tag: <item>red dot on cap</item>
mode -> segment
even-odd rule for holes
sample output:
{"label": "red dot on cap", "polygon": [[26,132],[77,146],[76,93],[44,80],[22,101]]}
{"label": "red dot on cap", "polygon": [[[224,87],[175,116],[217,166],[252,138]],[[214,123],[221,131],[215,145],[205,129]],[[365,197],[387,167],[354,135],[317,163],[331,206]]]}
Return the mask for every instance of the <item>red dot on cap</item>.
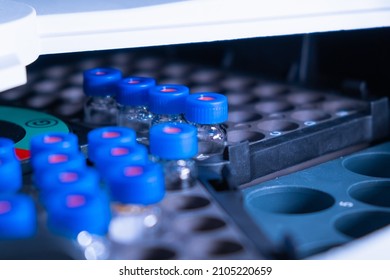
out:
{"label": "red dot on cap", "polygon": [[11,203],[8,201],[0,201],[0,215],[3,214],[4,214],[10,211],[11,209]]}
{"label": "red dot on cap", "polygon": [[169,134],[176,134],[181,132],[182,130],[180,128],[174,127],[170,127],[168,126],[163,128],[163,132]]}
{"label": "red dot on cap", "polygon": [[64,183],[70,183],[78,180],[79,177],[77,173],[73,172],[61,172],[59,175],[59,180]]}
{"label": "red dot on cap", "polygon": [[44,143],[47,144],[57,143],[62,141],[63,139],[62,137],[56,136],[45,136],[43,140]]}
{"label": "red dot on cap", "polygon": [[124,175],[128,177],[137,176],[143,174],[143,168],[139,166],[129,166],[131,167],[126,167],[124,170]]}
{"label": "red dot on cap", "polygon": [[214,97],[206,96],[202,96],[198,98],[198,100],[203,101],[211,101],[216,99]]}
{"label": "red dot on cap", "polygon": [[108,74],[104,71],[96,71],[94,74],[98,76],[102,76]]}
{"label": "red dot on cap", "polygon": [[69,208],[75,208],[83,206],[86,202],[86,200],[84,196],[82,195],[68,195],[66,198],[66,206]]}
{"label": "red dot on cap", "polygon": [[111,149],[111,155],[114,156],[120,156],[129,154],[129,150],[126,148],[125,148],[116,147]]}
{"label": "red dot on cap", "polygon": [[178,90],[176,88],[168,87],[164,87],[159,91],[166,93],[172,92],[176,92]]}
{"label": "red dot on cap", "polygon": [[48,162],[51,164],[55,164],[64,162],[68,161],[68,157],[67,155],[59,154],[51,154],[53,155],[49,155]]}
{"label": "red dot on cap", "polygon": [[141,82],[137,79],[129,79],[128,82],[128,84],[138,84]]}
{"label": "red dot on cap", "polygon": [[120,133],[119,132],[111,131],[106,131],[108,132],[103,132],[102,134],[102,138],[108,139],[111,138],[115,138],[120,137]]}

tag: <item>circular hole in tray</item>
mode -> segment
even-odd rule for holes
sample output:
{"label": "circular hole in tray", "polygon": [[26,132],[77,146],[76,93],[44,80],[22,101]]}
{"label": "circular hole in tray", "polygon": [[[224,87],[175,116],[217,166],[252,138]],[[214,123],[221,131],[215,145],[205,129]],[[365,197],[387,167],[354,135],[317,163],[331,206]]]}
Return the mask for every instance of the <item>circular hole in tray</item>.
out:
{"label": "circular hole in tray", "polygon": [[248,206],[257,210],[262,210],[268,212],[280,214],[303,214],[321,211],[331,207],[335,201],[333,197],[324,192],[303,187],[293,186],[283,186],[279,187],[272,187],[256,191],[247,195],[247,204]]}
{"label": "circular hole in tray", "polygon": [[0,100],[13,101],[17,100],[17,99],[21,98],[28,93],[28,92],[25,86],[21,86],[21,87],[10,89],[12,90],[8,90],[0,92]]}
{"label": "circular hole in tray", "polygon": [[179,84],[184,85],[188,83],[188,82],[185,78],[179,77],[170,77],[162,79],[160,81],[161,84]]}
{"label": "circular hole in tray", "polygon": [[290,93],[287,97],[287,100],[293,104],[296,105],[306,104],[316,102],[324,99],[323,95],[319,93],[315,92],[307,91],[304,92],[294,92]]}
{"label": "circular hole in tray", "polygon": [[44,80],[37,82],[32,86],[34,91],[39,95],[42,95],[53,94],[57,92],[61,85],[61,83],[50,79],[51,80]]}
{"label": "circular hole in tray", "polygon": [[173,196],[168,198],[166,206],[167,207],[175,211],[181,211],[194,210],[206,207],[210,205],[210,201],[206,198],[200,196],[190,195],[183,195],[179,196]]}
{"label": "circular hole in tray", "polygon": [[34,96],[33,96],[26,101],[26,104],[30,107],[34,108],[35,109],[42,109],[46,107],[48,107],[55,102],[57,97],[54,95],[36,95]]}
{"label": "circular hole in tray", "polygon": [[56,66],[51,66],[46,68],[43,72],[45,73],[43,74],[49,77],[47,78],[56,79],[61,79],[64,77],[66,77],[70,70],[69,68],[61,65],[54,65]]}
{"label": "circular hole in tray", "polygon": [[184,218],[179,220],[177,224],[178,230],[186,232],[206,232],[213,231],[219,229],[220,229],[226,226],[226,223],[222,220],[218,218],[212,217],[192,217],[190,218]]}
{"label": "circular hole in tray", "polygon": [[221,81],[221,86],[227,90],[241,90],[246,88],[250,86],[254,81],[251,77],[235,75],[230,75],[226,77]]}
{"label": "circular hole in tray", "polygon": [[265,137],[264,134],[257,132],[241,130],[233,130],[227,132],[227,141],[230,143],[237,143],[246,141],[253,142],[259,141]]}
{"label": "circular hole in tray", "polygon": [[190,91],[194,93],[201,92],[220,92],[221,90],[221,88],[214,84],[196,84],[190,87]]}
{"label": "circular hole in tray", "polygon": [[357,111],[363,109],[363,106],[351,100],[334,100],[336,101],[331,101],[323,102],[320,107],[327,112],[332,113],[347,115],[349,114]]}
{"label": "circular hole in tray", "polygon": [[258,123],[257,126],[259,129],[271,132],[273,131],[277,131],[284,132],[294,130],[298,128],[300,126],[296,123],[283,120],[266,120],[268,121],[263,121]]}
{"label": "circular hole in tray", "polygon": [[69,102],[82,102],[84,98],[85,95],[84,94],[82,88],[73,86],[71,87],[67,87],[60,91],[59,96],[62,100]]}
{"label": "circular hole in tray", "polygon": [[349,193],[353,198],[360,201],[371,205],[383,207],[390,207],[390,181],[369,181],[360,183],[354,185],[350,188]]}
{"label": "circular hole in tray", "polygon": [[320,110],[300,110],[292,113],[291,113],[290,117],[295,120],[306,122],[304,121],[320,121],[328,119],[331,117],[329,114],[324,112]]}
{"label": "circular hole in tray", "polygon": [[240,123],[250,122],[259,120],[263,117],[261,115],[256,113],[245,111],[230,111],[228,115],[228,120],[229,122]]}
{"label": "circular hole in tray", "polygon": [[281,101],[267,101],[265,102],[260,102],[255,105],[255,109],[259,112],[269,114],[282,112],[293,109],[293,107],[290,103]]}
{"label": "circular hole in tray", "polygon": [[170,249],[159,247],[155,247],[157,248],[149,248],[145,250],[142,254],[141,259],[148,260],[165,260],[174,259],[176,256],[176,252]]}
{"label": "circular hole in tray", "polygon": [[215,257],[226,255],[237,253],[243,250],[243,246],[240,244],[234,241],[226,240],[219,240],[215,241],[215,239],[213,242],[209,242],[209,244],[207,244],[207,253],[212,256],[217,256]]}
{"label": "circular hole in tray", "polygon": [[270,98],[275,97],[279,95],[288,91],[288,88],[285,86],[281,84],[265,83],[266,84],[262,84],[255,86],[252,90],[252,92],[257,96],[261,98]]}
{"label": "circular hole in tray", "polygon": [[191,69],[191,65],[189,64],[178,62],[172,62],[164,66],[163,70],[162,68],[162,73],[168,77],[176,77],[174,78],[181,77],[185,77]]}
{"label": "circular hole in tray", "polygon": [[209,84],[217,82],[223,75],[222,71],[216,70],[218,69],[206,68],[195,69],[189,76],[190,80],[194,83],[201,84]]}
{"label": "circular hole in tray", "polygon": [[386,178],[390,178],[390,154],[380,153],[370,153],[366,154],[356,155],[348,158],[343,161],[343,164],[345,168],[355,173],[367,176],[376,177]]}
{"label": "circular hole in tray", "polygon": [[348,214],[336,220],[335,225],[336,229],[340,232],[350,237],[354,238],[358,238],[366,235],[390,224],[390,212],[374,211],[368,211],[366,212],[357,212],[350,214]]}
{"label": "circular hole in tray", "polygon": [[229,92],[225,94],[228,99],[228,104],[234,106],[236,106],[250,103],[255,99],[254,96],[243,92]]}
{"label": "circular hole in tray", "polygon": [[138,58],[134,63],[136,68],[143,70],[159,70],[162,64],[162,60],[160,58],[156,57],[141,57],[143,58]]}

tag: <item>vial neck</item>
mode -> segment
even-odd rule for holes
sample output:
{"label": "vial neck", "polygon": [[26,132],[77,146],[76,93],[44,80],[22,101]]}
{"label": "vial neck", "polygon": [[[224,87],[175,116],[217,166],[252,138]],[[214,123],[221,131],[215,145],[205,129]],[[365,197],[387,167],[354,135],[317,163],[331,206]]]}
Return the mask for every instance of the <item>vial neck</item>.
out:
{"label": "vial neck", "polygon": [[90,96],[89,98],[95,101],[96,102],[107,102],[107,100],[113,100],[114,98],[114,96],[110,95],[105,95],[103,96]]}
{"label": "vial neck", "polygon": [[195,186],[197,179],[197,173],[198,173],[196,164],[193,159],[182,159],[176,160],[159,159],[159,163],[163,164],[164,169],[165,181],[166,188],[168,191],[189,189]]}
{"label": "vial neck", "polygon": [[158,114],[154,116],[152,123],[153,125],[156,124],[169,122],[174,123],[186,123],[182,114]]}

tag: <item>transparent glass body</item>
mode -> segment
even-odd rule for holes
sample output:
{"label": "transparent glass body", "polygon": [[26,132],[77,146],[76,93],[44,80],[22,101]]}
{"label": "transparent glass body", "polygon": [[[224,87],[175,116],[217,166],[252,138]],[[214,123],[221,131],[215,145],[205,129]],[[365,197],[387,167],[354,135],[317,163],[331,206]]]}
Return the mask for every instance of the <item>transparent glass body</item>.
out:
{"label": "transparent glass body", "polygon": [[217,154],[222,154],[227,142],[227,138],[226,129],[223,124],[192,124],[197,127],[198,132],[198,154],[196,158],[199,160],[203,160]]}
{"label": "transparent glass body", "polygon": [[193,159],[169,160],[161,160],[160,158],[159,162],[163,165],[164,171],[166,190],[181,190],[188,189],[194,186],[196,182],[198,173],[196,164]]}
{"label": "transparent glass body", "polygon": [[115,125],[117,121],[117,109],[116,100],[111,96],[89,96],[86,100],[84,104],[84,121],[89,124],[96,125]]}
{"label": "transparent glass body", "polygon": [[161,219],[161,208],[157,205],[139,205],[127,204],[113,203],[112,210],[113,215],[109,227],[109,239],[113,242],[123,244],[130,244],[143,240],[152,238],[157,234]]}
{"label": "transparent glass body", "polygon": [[167,122],[174,123],[184,123],[186,122],[182,114],[157,114],[153,116],[151,124],[152,126],[157,124],[164,123],[169,123]]}
{"label": "transparent glass body", "polygon": [[83,252],[84,256],[87,260],[104,260],[109,258],[111,249],[110,243],[107,237],[105,236],[93,235],[86,231],[81,231],[77,236],[76,242],[79,248]]}
{"label": "transparent glass body", "polygon": [[123,126],[131,128],[135,130],[137,135],[137,141],[144,144],[147,144],[149,136],[149,131],[152,121],[153,115],[146,106],[130,106],[118,105],[118,112],[117,123],[119,126]]}

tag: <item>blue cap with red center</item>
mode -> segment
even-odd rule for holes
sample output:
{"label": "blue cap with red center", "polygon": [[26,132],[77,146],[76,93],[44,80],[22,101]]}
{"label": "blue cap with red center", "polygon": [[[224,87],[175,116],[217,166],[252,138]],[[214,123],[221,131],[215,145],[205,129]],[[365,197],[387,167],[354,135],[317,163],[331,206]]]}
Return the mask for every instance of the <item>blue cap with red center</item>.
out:
{"label": "blue cap with red center", "polygon": [[97,171],[92,168],[88,168],[86,167],[82,169],[74,168],[59,167],[57,168],[53,168],[48,171],[44,170],[40,173],[38,173],[35,179],[35,183],[40,192],[40,197],[42,201],[46,201],[46,197],[48,197],[56,192],[63,191],[81,191],[93,193],[99,190],[100,186],[100,179]]}
{"label": "blue cap with red center", "polygon": [[150,88],[149,95],[149,109],[152,113],[157,114],[183,114],[185,107],[185,102],[186,98],[189,94],[189,88],[183,85],[163,84],[165,85],[158,85]]}
{"label": "blue cap with red center", "polygon": [[156,83],[155,79],[146,77],[142,77],[130,76],[132,77],[127,77],[121,80],[118,84],[118,91],[116,99],[119,104],[130,106],[137,106],[148,105],[149,97],[149,89],[154,86]]}
{"label": "blue cap with red center", "polygon": [[82,169],[86,167],[86,161],[85,157],[81,152],[59,151],[58,152],[54,151],[44,151],[35,156],[31,160],[31,164],[33,169],[35,173],[38,173],[49,168],[62,167],[69,167],[77,169]]}
{"label": "blue cap with red center", "polygon": [[113,68],[93,68],[83,72],[83,85],[84,93],[88,96],[112,96],[116,95],[117,89],[117,84],[120,80],[122,78],[122,74],[120,70]]}
{"label": "blue cap with red center", "polygon": [[186,100],[185,118],[190,122],[201,124],[217,124],[225,122],[228,118],[228,106],[227,97],[221,94],[215,93],[196,93],[188,96]]}
{"label": "blue cap with red center", "polygon": [[30,141],[30,149],[32,158],[44,151],[53,151],[58,152],[62,151],[73,152],[77,153],[79,150],[78,139],[76,135],[72,133],[52,132],[41,134],[32,137]]}
{"label": "blue cap with red center", "polygon": [[95,156],[95,162],[96,166],[103,178],[108,165],[111,166],[116,164],[125,163],[144,163],[148,161],[148,153],[147,149],[144,145],[131,143],[131,144],[114,145],[110,146],[105,146],[97,150]]}
{"label": "blue cap with red center", "polygon": [[37,230],[37,215],[35,206],[32,198],[26,195],[22,194],[16,194],[12,195],[0,195],[0,239],[22,239],[29,238],[34,236]]}
{"label": "blue cap with red center", "polygon": [[198,146],[197,131],[196,127],[189,124],[179,123],[165,123],[163,124],[158,124],[153,126],[150,131],[150,153],[163,159],[171,160],[180,159],[188,159],[193,157],[197,155],[198,151]]}
{"label": "blue cap with red center", "polygon": [[88,157],[90,161],[95,162],[96,160],[96,154],[99,149],[106,146],[119,145],[125,144],[126,145],[136,144],[136,133],[133,129],[125,127],[111,126],[99,128],[94,129],[88,133]]}
{"label": "blue cap with red center", "polygon": [[47,213],[47,221],[49,229],[58,234],[71,238],[76,238],[79,233],[83,231],[89,232],[90,234],[103,235],[107,233],[111,215],[108,197],[102,192],[88,193],[90,192],[76,191],[73,192],[65,191],[63,192],[59,192],[53,195],[46,205]]}
{"label": "blue cap with red center", "polygon": [[0,186],[0,193],[12,193],[16,192],[21,189],[23,180],[22,173],[22,169],[20,161],[17,158],[14,149],[14,145],[13,141],[7,138],[0,138],[0,181],[1,179]]}
{"label": "blue cap with red center", "polygon": [[110,168],[107,174],[107,181],[110,191],[112,200],[125,204],[131,204],[148,205],[157,203],[162,200],[165,194],[165,187],[163,170],[160,164],[151,162],[144,164],[124,164]]}

